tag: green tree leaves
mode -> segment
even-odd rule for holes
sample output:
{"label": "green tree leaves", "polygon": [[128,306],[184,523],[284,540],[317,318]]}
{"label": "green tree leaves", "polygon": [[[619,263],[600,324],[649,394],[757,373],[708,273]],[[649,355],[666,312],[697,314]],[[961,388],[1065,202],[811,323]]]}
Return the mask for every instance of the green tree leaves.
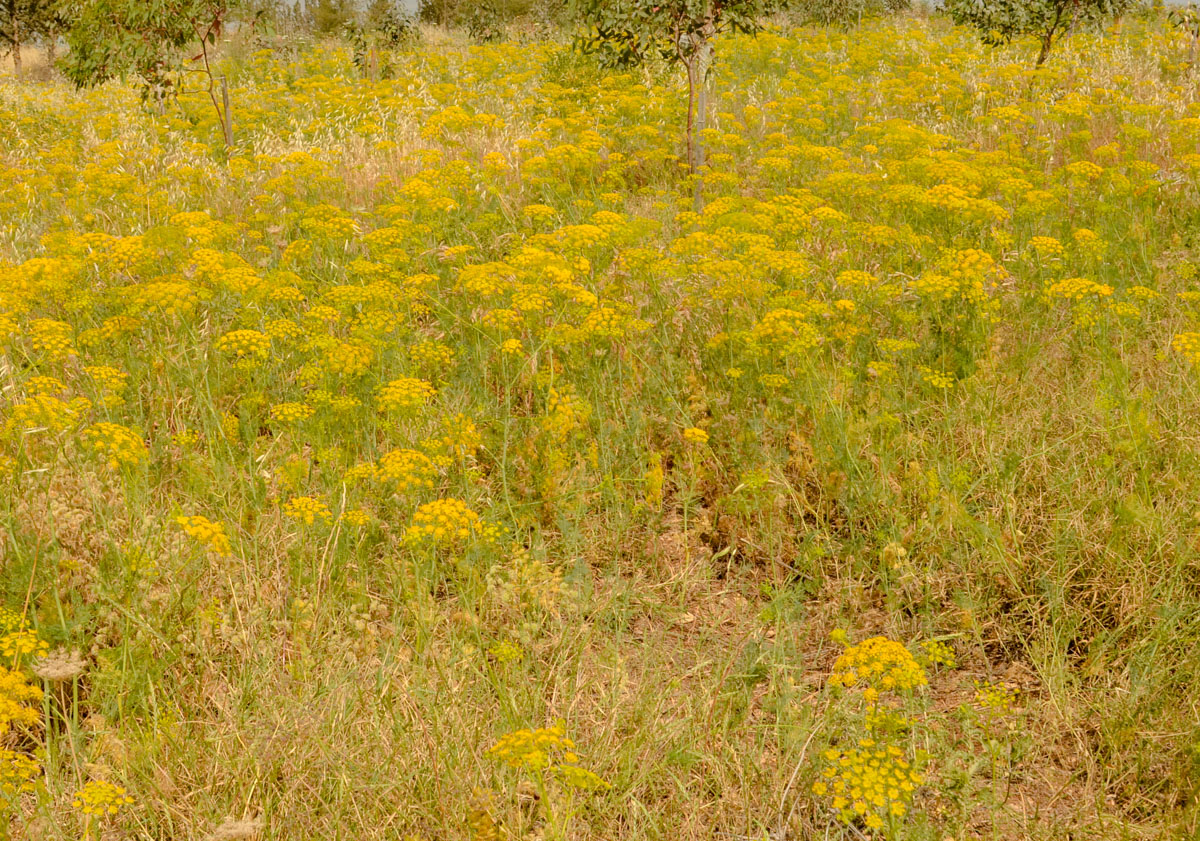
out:
{"label": "green tree leaves", "polygon": [[1009,43],[1016,37],[1029,35],[1037,37],[1040,43],[1040,51],[1036,61],[1039,66],[1045,61],[1053,44],[1069,31],[1079,26],[1097,25],[1109,18],[1119,14],[1128,6],[1128,0],[945,0],[944,8],[956,23],[972,26],[978,30],[984,43],[995,46]]}
{"label": "green tree leaves", "polygon": [[[787,0],[571,0],[571,9],[588,30],[576,40],[576,47],[586,53],[597,55],[603,64],[621,66],[639,64],[656,55],[685,69],[689,85],[689,102],[686,135],[689,165],[695,173],[704,162],[703,148],[695,138],[704,127],[706,111],[705,89],[713,38],[724,32],[757,33],[764,16],[784,5]],[[698,211],[701,203],[698,179],[694,199]]]}
{"label": "green tree leaves", "polygon": [[590,30],[576,41],[583,51],[596,54],[607,64],[626,65],[639,63],[656,54],[668,60],[685,62],[699,53],[714,36],[726,31],[757,32],[764,16],[781,7],[780,0],[610,0],[572,0],[573,11]]}
{"label": "green tree leaves", "polygon": [[206,88],[222,127],[226,146],[233,145],[233,133],[227,88],[222,81],[220,98],[212,65],[212,50],[225,27],[241,7],[239,0],[83,0],[76,20],[68,35],[70,52],[65,61],[64,72],[78,87],[93,86],[112,78],[136,76],[141,83],[144,97],[158,101],[178,91],[190,76],[198,76]]}

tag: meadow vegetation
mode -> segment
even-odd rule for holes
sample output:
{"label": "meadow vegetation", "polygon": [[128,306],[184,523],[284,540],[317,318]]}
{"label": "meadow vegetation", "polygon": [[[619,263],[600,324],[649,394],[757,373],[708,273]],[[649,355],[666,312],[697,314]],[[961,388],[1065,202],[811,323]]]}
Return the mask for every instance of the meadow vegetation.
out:
{"label": "meadow vegetation", "polygon": [[1036,69],[1032,40],[984,48],[975,32],[915,14],[843,30],[781,26],[716,39],[703,165],[693,176],[685,153],[686,81],[672,68],[605,69],[561,39],[529,38],[477,45],[433,28],[364,65],[344,43],[224,42],[215,59],[229,81],[236,141],[230,147],[205,90],[156,106],[118,80],[81,93],[62,80],[0,79],[0,839],[737,839],[1196,838],[1200,819],[1200,71],[1186,60],[1190,39],[1163,21],[1128,17],[1105,31],[1073,33]]}

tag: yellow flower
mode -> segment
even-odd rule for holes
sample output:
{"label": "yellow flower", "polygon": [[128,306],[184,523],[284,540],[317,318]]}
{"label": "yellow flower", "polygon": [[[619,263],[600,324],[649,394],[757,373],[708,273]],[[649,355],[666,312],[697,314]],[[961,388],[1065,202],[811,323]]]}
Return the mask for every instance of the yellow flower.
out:
{"label": "yellow flower", "polygon": [[1178,334],[1172,340],[1172,348],[1183,356],[1194,365],[1200,366],[1200,332],[1187,332]]}
{"label": "yellow flower", "polygon": [[232,549],[229,539],[226,534],[223,523],[213,521],[203,516],[182,516],[176,517],[176,521],[186,533],[200,544],[220,556],[228,556],[232,554]]}
{"label": "yellow flower", "polygon": [[924,670],[904,645],[882,636],[876,636],[856,645],[851,645],[837,658],[830,679],[832,685],[850,687],[858,685],[875,693],[882,691],[907,691],[928,684]]}
{"label": "yellow flower", "polygon": [[419,506],[414,515],[404,537],[411,544],[455,545],[477,537],[494,541],[498,536],[498,529],[485,522],[460,499],[444,498]]}
{"label": "yellow flower", "polygon": [[[41,765],[30,756],[0,747],[0,803],[4,798],[11,799],[18,795],[36,790],[36,781],[41,773]],[[4,819],[4,807],[0,804],[0,819]]]}
{"label": "yellow flower", "polygon": [[312,406],[301,402],[276,403],[271,407],[270,416],[273,420],[288,423],[295,423],[311,418],[315,411]]}
{"label": "yellow flower", "polygon": [[830,748],[821,755],[825,765],[822,779],[813,785],[812,792],[817,798],[830,796],[830,806],[844,823],[851,824],[861,819],[867,827],[877,829],[891,816],[899,817],[905,814],[916,790],[923,782],[922,778],[903,757],[903,751],[892,745],[881,745],[870,739],[863,739],[857,748]]}
{"label": "yellow flower", "polygon": [[350,526],[358,528],[364,528],[370,524],[373,518],[369,512],[363,509],[348,509],[340,515],[339,520]]}
{"label": "yellow flower", "polygon": [[438,469],[429,457],[418,451],[404,449],[391,451],[380,458],[375,475],[378,479],[399,493],[433,488]]}
{"label": "yellow flower", "polygon": [[49,649],[49,644],[40,638],[35,630],[28,628],[21,628],[0,636],[0,655],[15,665],[27,656],[41,657],[45,656]]}
{"label": "yellow flower", "polygon": [[115,470],[125,467],[135,466],[143,461],[147,456],[146,448],[141,437],[128,428],[114,423],[100,422],[86,428],[81,435],[88,448],[105,458],[110,467]]}
{"label": "yellow flower", "polygon": [[237,330],[224,334],[216,343],[216,350],[239,359],[257,359],[264,360],[268,358],[270,353],[270,338],[264,333],[254,330]]}
{"label": "yellow flower", "polygon": [[575,751],[575,743],[565,735],[565,723],[559,722],[551,727],[513,731],[500,738],[486,753],[489,757],[503,762],[510,767],[538,773],[551,772],[570,788],[587,791],[607,790],[611,785],[592,772],[578,765],[579,758]]}
{"label": "yellow flower", "polygon": [[117,815],[121,810],[134,802],[132,796],[128,795],[125,788],[105,781],[93,780],[84,785],[82,789],[76,792],[72,801],[72,807],[87,816],[109,817]]}
{"label": "yellow flower", "polygon": [[392,381],[381,388],[377,397],[377,405],[381,411],[410,412],[420,408],[436,394],[434,387],[427,381],[415,378],[404,377]]}
{"label": "yellow flower", "polygon": [[312,497],[303,496],[293,498],[283,505],[283,514],[308,526],[312,526],[318,521],[328,522],[332,516],[330,509],[321,501]]}
{"label": "yellow flower", "polygon": [[43,692],[38,688],[30,684],[28,679],[23,673],[0,666],[0,737],[9,732],[15,724],[31,728],[36,726],[41,720],[40,712],[34,705],[41,701]]}

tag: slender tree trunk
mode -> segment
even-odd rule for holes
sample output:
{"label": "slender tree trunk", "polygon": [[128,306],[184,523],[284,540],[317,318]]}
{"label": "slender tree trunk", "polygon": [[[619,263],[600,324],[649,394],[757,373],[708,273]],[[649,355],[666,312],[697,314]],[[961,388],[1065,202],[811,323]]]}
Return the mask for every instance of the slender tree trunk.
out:
{"label": "slender tree trunk", "polygon": [[1052,44],[1052,33],[1048,33],[1042,38],[1041,47],[1035,66],[1039,67],[1043,65],[1047,58]]}
{"label": "slender tree trunk", "polygon": [[694,141],[693,186],[693,202],[694,210],[698,215],[703,208],[703,180],[700,170],[705,166],[706,160],[704,134],[707,124],[708,98],[707,74],[711,61],[712,42],[706,39],[697,52],[697,80],[698,90],[696,95],[697,109],[695,124],[696,137]]}
{"label": "slender tree trunk", "polygon": [[54,70],[54,65],[58,64],[59,56],[59,30],[53,27],[46,31],[46,60],[49,62],[50,70]]}
{"label": "slender tree trunk", "polygon": [[19,75],[21,73],[23,65],[22,54],[22,34],[20,28],[20,22],[16,19],[15,12],[12,21],[12,33],[11,53],[15,73]]}
{"label": "slender tree trunk", "polygon": [[227,150],[232,148],[234,142],[233,125],[229,91],[227,77],[222,76],[222,109],[221,118],[225,144]]}
{"label": "slender tree trunk", "polygon": [[1042,38],[1041,49],[1035,66],[1040,67],[1046,60],[1048,56],[1056,34],[1063,21],[1064,7],[1060,5],[1056,9],[1053,22]]}
{"label": "slender tree trunk", "polygon": [[698,84],[696,126],[697,135],[696,144],[696,168],[704,166],[706,161],[703,133],[707,126],[708,95],[707,76],[710,63],[711,43],[705,42],[701,47],[698,53],[698,61],[697,84]]}
{"label": "slender tree trunk", "polygon": [[689,168],[694,172],[695,168],[694,137],[697,91],[696,68],[695,57],[690,57],[685,64],[688,80],[688,108],[686,128],[686,135],[687,157]]}
{"label": "slender tree trunk", "polygon": [[698,106],[696,150],[693,171],[693,201],[694,211],[698,214],[703,210],[703,181],[700,169],[704,167],[706,162],[704,143],[704,134],[707,124],[708,98],[708,77],[713,55],[713,40],[717,33],[716,21],[711,0],[706,0],[704,24],[698,36],[700,41],[695,52],[697,63],[696,79],[699,89],[697,98]]}

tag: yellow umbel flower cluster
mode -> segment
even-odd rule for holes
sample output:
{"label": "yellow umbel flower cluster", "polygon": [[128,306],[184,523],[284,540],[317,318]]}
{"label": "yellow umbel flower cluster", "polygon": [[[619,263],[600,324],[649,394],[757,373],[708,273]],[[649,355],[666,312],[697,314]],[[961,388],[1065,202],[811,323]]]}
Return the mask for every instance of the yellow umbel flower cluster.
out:
{"label": "yellow umbel flower cluster", "polygon": [[268,359],[270,352],[270,338],[264,333],[254,330],[237,330],[224,334],[216,343],[216,350],[239,359],[255,358],[263,360]]}
{"label": "yellow umbel flower cluster", "polygon": [[322,346],[322,368],[327,372],[335,376],[349,378],[356,377],[366,372],[374,358],[374,353],[370,347],[360,342],[346,342],[336,341]]}
{"label": "yellow umbel flower cluster", "polygon": [[1114,291],[1113,287],[1107,284],[1102,284],[1083,277],[1073,277],[1053,281],[1046,284],[1044,295],[1049,299],[1057,298],[1074,301],[1081,301],[1091,296],[1098,298],[1110,297]]}
{"label": "yellow umbel flower cluster", "polygon": [[875,636],[855,645],[849,645],[836,661],[830,679],[830,684],[850,688],[855,687],[862,688],[870,701],[882,691],[907,691],[927,684],[927,678],[923,669],[903,644],[883,636]]}
{"label": "yellow umbel flower cluster", "polygon": [[22,615],[8,608],[0,607],[0,634],[15,630],[26,628],[26,621]]}
{"label": "yellow umbel flower cluster", "polygon": [[364,528],[372,523],[372,518],[371,513],[364,509],[357,508],[343,511],[339,517],[339,521],[355,528]]}
{"label": "yellow umbel flower cluster", "polygon": [[72,801],[72,807],[88,816],[115,816],[125,807],[132,804],[134,800],[123,787],[105,781],[93,780],[84,785],[75,795]]}
{"label": "yellow umbel flower cluster", "polygon": [[432,489],[437,473],[437,469],[432,460],[423,453],[413,450],[402,449],[391,451],[380,458],[375,476],[400,494],[423,489]]}
{"label": "yellow umbel flower cluster", "polygon": [[957,662],[954,650],[945,642],[938,640],[932,640],[921,643],[921,647],[923,651],[925,664],[931,666],[940,665],[952,670],[956,667]]}
{"label": "yellow umbel flower cluster", "polygon": [[45,656],[49,649],[48,643],[41,639],[35,631],[29,628],[21,628],[10,632],[0,637],[0,656],[16,667],[22,659],[28,656],[39,657]]}
{"label": "yellow umbel flower cluster", "polygon": [[955,379],[953,375],[943,371],[935,370],[927,366],[919,366],[918,369],[921,375],[922,380],[935,388],[942,389],[948,389],[953,387],[955,383]]}
{"label": "yellow umbel flower cluster", "polygon": [[165,280],[142,284],[133,290],[130,299],[129,311],[135,313],[159,312],[169,317],[189,315],[200,301],[200,297],[192,286],[185,282]]}
{"label": "yellow umbel flower cluster", "polygon": [[1012,688],[999,683],[987,682],[975,682],[974,704],[987,724],[996,724],[1001,722],[1012,712],[1017,700],[1017,692]]}
{"label": "yellow umbel flower cluster", "polygon": [[315,411],[309,404],[301,402],[286,402],[274,404],[270,409],[270,419],[284,423],[296,423],[311,418]]}
{"label": "yellow umbel flower cluster", "polygon": [[41,394],[55,396],[60,396],[66,393],[67,388],[63,382],[57,378],[48,376],[35,376],[28,379],[24,385],[26,392],[30,394]]}
{"label": "yellow umbel flower cluster", "polygon": [[435,461],[445,462],[449,459],[453,460],[473,457],[482,444],[482,437],[474,420],[461,413],[451,416],[444,416],[440,421],[444,434],[432,437],[422,442],[422,446],[435,457]]}
{"label": "yellow umbel flower cluster", "polygon": [[34,394],[24,401],[11,406],[6,421],[1,428],[5,436],[15,431],[30,433],[37,431],[52,433],[62,432],[74,426],[81,416],[91,409],[92,403],[85,398],[75,398],[68,401],[49,394]]}
{"label": "yellow umbel flower cluster", "polygon": [[809,313],[792,309],[783,308],[768,311],[751,330],[750,337],[752,344],[764,354],[783,356],[800,356],[810,351],[822,342],[823,338],[818,328],[807,321]]}
{"label": "yellow umbel flower cluster", "polygon": [[513,663],[517,663],[524,659],[524,652],[520,645],[510,640],[501,640],[488,647],[487,652],[496,662],[502,665],[507,665]]}
{"label": "yellow umbel flower cluster", "polygon": [[203,516],[182,516],[176,517],[176,521],[188,535],[200,544],[215,553],[222,556],[228,556],[232,554],[232,548],[223,523],[213,521]]}
{"label": "yellow umbel flower cluster", "polygon": [[893,745],[882,745],[871,739],[862,739],[855,748],[830,748],[823,755],[825,765],[821,777],[811,788],[816,796],[830,798],[830,804],[842,821],[849,824],[859,820],[870,829],[881,829],[886,821],[906,815],[916,789],[925,781],[904,755],[904,751]]}
{"label": "yellow umbel flower cluster", "polygon": [[71,325],[64,322],[45,318],[31,320],[28,330],[29,341],[33,349],[43,355],[49,360],[54,361],[65,359],[74,349],[71,337],[72,329]]}
{"label": "yellow umbel flower cluster", "polygon": [[431,383],[421,379],[408,377],[403,377],[392,381],[381,388],[377,397],[377,405],[380,411],[413,412],[421,407],[437,393]]}
{"label": "yellow umbel flower cluster", "polygon": [[109,466],[115,470],[125,467],[136,466],[146,458],[146,448],[142,438],[129,428],[118,424],[107,422],[101,422],[92,425],[83,431],[82,438],[88,448],[105,458]]}
{"label": "yellow umbel flower cluster", "polygon": [[1195,365],[1200,366],[1200,332],[1184,332],[1176,335],[1173,339],[1171,345],[1174,350],[1184,356],[1190,362]]}
{"label": "yellow umbel flower cluster", "polygon": [[576,744],[566,736],[565,723],[559,722],[550,727],[518,730],[504,735],[486,752],[489,757],[503,762],[511,767],[536,771],[544,770],[550,766],[555,756],[560,753],[570,761],[575,761],[576,755],[572,752]]}
{"label": "yellow umbel flower cluster", "polygon": [[565,724],[561,721],[550,727],[518,730],[506,734],[486,752],[489,757],[503,762],[513,768],[529,771],[537,774],[552,773],[568,787],[583,790],[604,790],[612,787],[596,774],[578,765],[579,757],[575,750],[575,743],[566,736]]}
{"label": "yellow umbel flower cluster", "polygon": [[475,537],[494,539],[498,534],[496,527],[486,523],[460,499],[444,498],[419,506],[406,533],[406,541],[415,544],[453,545]]}
{"label": "yellow umbel flower cluster", "polygon": [[43,691],[29,683],[24,674],[0,666],[0,736],[6,734],[16,725],[35,727],[40,720],[40,714],[36,708],[31,705],[41,701]]}
{"label": "yellow umbel flower cluster", "polygon": [[413,363],[425,371],[440,373],[452,366],[456,356],[454,349],[442,342],[427,340],[410,346],[409,351]]}
{"label": "yellow umbel flower cluster", "polygon": [[97,366],[85,366],[82,371],[90,378],[102,395],[103,402],[110,407],[115,407],[124,402],[122,395],[128,379],[128,374],[110,366],[99,365]]}
{"label": "yellow umbel flower cluster", "polygon": [[283,507],[283,513],[287,516],[309,526],[314,525],[318,520],[328,522],[332,517],[332,513],[326,504],[316,498],[305,496],[291,498]]}
{"label": "yellow umbel flower cluster", "polygon": [[572,434],[581,430],[590,418],[592,410],[590,406],[571,389],[565,387],[561,389],[551,388],[547,396],[546,413],[541,420],[541,426],[550,436],[560,441],[566,441]]}
{"label": "yellow umbel flower cluster", "polygon": [[[32,758],[27,755],[6,749],[0,748],[0,797],[11,798],[20,794],[34,791],[36,787],[35,782],[41,771],[41,766]],[[0,802],[0,819],[4,818],[4,805]]]}

